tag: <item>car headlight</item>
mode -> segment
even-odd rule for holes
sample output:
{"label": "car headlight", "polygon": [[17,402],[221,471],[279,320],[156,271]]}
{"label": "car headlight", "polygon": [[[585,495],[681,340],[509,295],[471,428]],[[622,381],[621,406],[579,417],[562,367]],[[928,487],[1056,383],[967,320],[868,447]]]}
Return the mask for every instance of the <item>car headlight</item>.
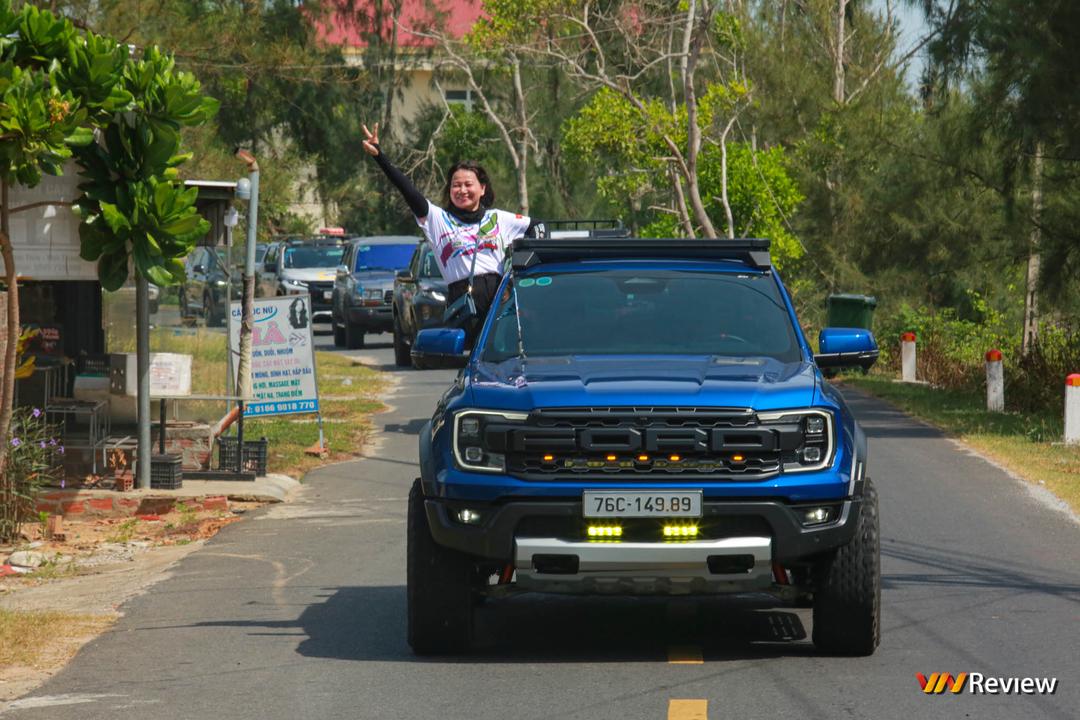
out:
{"label": "car headlight", "polygon": [[376,300],[381,303],[384,298],[385,292],[384,290],[373,288],[364,291],[364,300]]}
{"label": "car headlight", "polygon": [[227,285],[226,281],[222,280],[214,280],[214,285],[218,287],[224,287]]}
{"label": "car headlight", "polygon": [[[505,453],[503,447],[495,447],[488,436],[495,426],[522,423],[529,417],[526,413],[466,410],[456,413],[454,420],[453,450],[458,465],[464,469],[485,472],[505,472]],[[500,437],[505,437],[505,433],[497,433]]]}
{"label": "car headlight", "polygon": [[819,470],[829,465],[832,461],[835,445],[835,437],[833,417],[829,411],[815,409],[758,413],[758,420],[764,426],[778,426],[786,436],[795,439],[781,448],[783,468],[785,472],[797,472]]}
{"label": "car headlight", "polygon": [[439,291],[435,290],[430,290],[426,292],[430,297],[437,301],[441,302],[445,302],[446,298],[445,294]]}
{"label": "car headlight", "polygon": [[286,289],[287,292],[294,293],[302,293],[307,291],[308,289],[306,282],[285,278],[283,278],[281,282],[282,286]]}

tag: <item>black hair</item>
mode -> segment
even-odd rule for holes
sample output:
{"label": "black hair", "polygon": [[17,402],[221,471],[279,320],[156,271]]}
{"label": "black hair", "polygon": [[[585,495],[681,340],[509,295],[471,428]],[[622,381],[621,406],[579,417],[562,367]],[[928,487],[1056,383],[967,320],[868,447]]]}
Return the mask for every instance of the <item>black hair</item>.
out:
{"label": "black hair", "polygon": [[456,163],[449,168],[444,189],[444,207],[449,208],[454,207],[450,197],[450,188],[454,174],[461,169],[473,172],[476,176],[479,183],[485,187],[485,191],[480,201],[480,207],[485,209],[493,207],[495,200],[495,192],[486,171],[478,162],[471,160],[464,160]]}

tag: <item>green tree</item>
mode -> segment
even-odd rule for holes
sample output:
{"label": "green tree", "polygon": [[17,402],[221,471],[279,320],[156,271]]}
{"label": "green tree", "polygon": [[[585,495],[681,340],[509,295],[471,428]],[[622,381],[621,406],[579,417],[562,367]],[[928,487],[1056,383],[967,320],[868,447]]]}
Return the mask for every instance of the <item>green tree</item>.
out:
{"label": "green tree", "polygon": [[60,175],[66,162],[74,157],[83,168],[82,196],[75,205],[80,217],[81,254],[85,259],[98,261],[98,274],[105,289],[116,289],[127,279],[132,261],[138,273],[159,284],[170,284],[183,273],[180,261],[209,226],[194,210],[194,193],[184,189],[175,169],[187,158],[180,153],[180,126],[202,123],[216,110],[216,102],[201,95],[198,82],[190,75],[174,71],[172,59],[152,47],[139,59],[131,59],[127,46],[89,32],[79,32],[71,22],[27,4],[14,13],[9,0],[0,0],[0,180],[4,188],[0,212],[0,248],[5,266],[8,312],[0,420],[0,497],[2,504],[13,500],[4,471],[12,412],[16,342],[19,325],[17,275],[10,241],[6,187],[14,183],[34,187],[44,174]]}

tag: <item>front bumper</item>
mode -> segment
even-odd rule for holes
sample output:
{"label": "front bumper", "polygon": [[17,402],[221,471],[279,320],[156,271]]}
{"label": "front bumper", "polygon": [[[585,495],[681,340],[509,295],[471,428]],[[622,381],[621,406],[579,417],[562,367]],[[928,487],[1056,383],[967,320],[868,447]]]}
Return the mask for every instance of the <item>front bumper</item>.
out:
{"label": "front bumper", "polygon": [[768,589],[772,584],[771,541],[768,537],[748,536],[689,542],[622,542],[618,543],[574,542],[551,538],[517,538],[515,545],[514,565],[517,570],[517,583],[521,588],[553,592],[591,594],[682,594],[737,592]]}
{"label": "front bumper", "polygon": [[[803,527],[796,507],[780,501],[705,501],[700,522],[704,539],[688,543],[670,544],[662,542],[588,543],[587,563],[622,563],[627,556],[649,556],[638,545],[693,548],[699,543],[731,540],[730,552],[713,553],[706,545],[685,551],[693,556],[698,570],[710,575],[706,561],[710,554],[752,554],[757,561],[763,558],[761,540],[767,541],[771,562],[794,564],[848,543],[853,537],[861,505],[861,498],[851,498],[834,503],[840,508],[838,520],[822,525]],[[543,552],[537,549],[580,545],[585,538],[581,500],[512,501],[498,504],[426,499],[425,508],[432,534],[437,543],[472,555],[502,563],[524,561],[536,554],[560,554]],[[453,519],[455,511],[466,508],[479,512],[483,519],[480,525],[464,525]],[[683,571],[677,567],[686,557],[679,551],[672,556],[671,576]],[[578,553],[578,568],[582,567],[582,554]],[[699,549],[709,550],[701,560]]]}
{"label": "front bumper", "polygon": [[391,332],[393,328],[393,319],[392,308],[389,304],[380,306],[360,307],[351,306],[347,308],[347,321],[367,332]]}

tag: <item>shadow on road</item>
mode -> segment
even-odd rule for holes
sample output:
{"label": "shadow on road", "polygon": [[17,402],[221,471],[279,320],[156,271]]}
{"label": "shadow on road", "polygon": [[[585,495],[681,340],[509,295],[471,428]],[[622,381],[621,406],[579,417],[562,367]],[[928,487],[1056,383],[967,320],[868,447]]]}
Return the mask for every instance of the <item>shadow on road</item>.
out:
{"label": "shadow on road", "polygon": [[[708,660],[732,660],[789,655],[813,655],[801,618],[792,611],[764,609],[751,603],[682,599],[673,602],[686,611],[673,617],[668,610],[671,599],[571,598],[525,595],[489,601],[476,609],[474,647],[470,653],[454,659],[460,662],[492,662],[531,663],[655,661],[664,660],[672,646],[698,646]],[[333,590],[324,602],[306,609],[296,623],[309,636],[297,649],[303,656],[364,661],[424,661],[412,655],[406,643],[405,587],[344,587]]]}
{"label": "shadow on road", "polygon": [[883,575],[883,588],[887,590],[913,585],[965,588],[976,590],[1004,590],[1057,596],[1075,603],[1080,603],[1080,584],[1047,574],[1041,577],[1031,571],[1031,567],[1007,563],[993,557],[898,540],[883,540],[881,549],[882,555],[926,568],[924,572],[899,573],[890,572]]}
{"label": "shadow on road", "polygon": [[383,431],[390,433],[397,433],[413,435],[418,435],[423,427],[428,422],[428,418],[415,418],[404,424],[398,423],[390,423],[383,426]]}

